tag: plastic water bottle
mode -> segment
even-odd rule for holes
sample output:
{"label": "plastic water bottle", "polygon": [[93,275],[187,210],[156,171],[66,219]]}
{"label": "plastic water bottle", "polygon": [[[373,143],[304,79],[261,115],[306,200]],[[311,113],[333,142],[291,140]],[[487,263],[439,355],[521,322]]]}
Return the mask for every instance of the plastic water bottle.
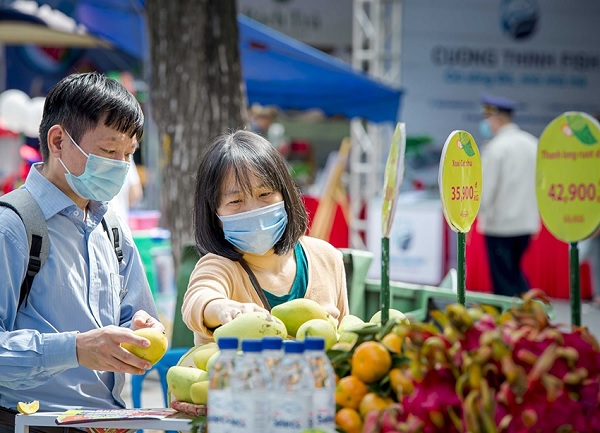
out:
{"label": "plastic water bottle", "polygon": [[284,354],[276,370],[271,393],[270,426],[270,433],[298,433],[307,428],[311,428],[312,422],[310,414],[312,405],[313,378],[306,360],[303,354],[304,350],[304,342],[287,340],[283,342]]}
{"label": "plastic water bottle", "polygon": [[262,354],[263,362],[267,367],[273,379],[275,372],[282,358],[283,354],[282,348],[283,346],[283,339],[280,337],[274,336],[262,337]]}
{"label": "plastic water bottle", "polygon": [[218,340],[218,345],[220,352],[209,373],[209,387],[207,403],[207,428],[212,433],[231,433],[233,425],[233,420],[231,408],[233,404],[233,394],[231,388],[234,368],[238,347],[238,339],[234,337],[223,337]]}
{"label": "plastic water bottle", "polygon": [[304,341],[305,349],[305,357],[309,365],[314,381],[314,390],[312,396],[312,414],[313,428],[320,429],[330,432],[335,432],[335,415],[336,411],[335,398],[335,374],[333,368],[329,359],[325,352],[325,340],[320,337],[306,337]]}
{"label": "plastic water bottle", "polygon": [[242,341],[242,354],[236,361],[233,373],[232,389],[233,395],[232,416],[235,420],[232,432],[246,433],[251,432],[265,432],[268,425],[269,410],[268,397],[271,385],[271,376],[269,371],[265,369],[261,354],[262,344],[260,340],[247,339]]}

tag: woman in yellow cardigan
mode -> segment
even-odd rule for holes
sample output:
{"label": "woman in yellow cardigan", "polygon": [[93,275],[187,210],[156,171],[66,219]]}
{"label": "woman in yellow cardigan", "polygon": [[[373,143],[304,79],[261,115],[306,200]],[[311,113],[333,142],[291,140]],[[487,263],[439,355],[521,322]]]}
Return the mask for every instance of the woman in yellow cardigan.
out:
{"label": "woman in yellow cardigan", "polygon": [[196,243],[202,256],[192,273],[182,307],[182,319],[193,332],[195,344],[212,341],[212,331],[241,313],[267,310],[286,301],[298,298],[307,298],[318,302],[338,321],[349,312],[342,253],[326,241],[306,236],[307,216],[298,188],[294,183],[284,158],[266,139],[252,132],[241,130],[217,138],[205,151],[197,171],[194,222]]}

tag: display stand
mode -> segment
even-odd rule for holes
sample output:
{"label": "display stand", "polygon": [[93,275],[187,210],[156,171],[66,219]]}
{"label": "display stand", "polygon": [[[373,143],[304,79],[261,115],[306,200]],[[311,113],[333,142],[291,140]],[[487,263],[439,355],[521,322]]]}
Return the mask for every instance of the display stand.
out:
{"label": "display stand", "polygon": [[480,155],[474,138],[466,131],[456,130],[449,135],[443,147],[438,180],[440,193],[445,219],[452,230],[456,232],[458,237],[457,248],[457,300],[460,304],[465,305],[466,299],[466,234],[470,229],[479,211],[482,179],[482,171]]}
{"label": "display stand", "polygon": [[386,166],[384,180],[384,190],[381,219],[382,225],[381,260],[381,323],[386,323],[389,319],[390,300],[389,277],[389,238],[396,208],[398,197],[404,174],[404,168],[406,141],[405,123],[398,123],[394,132]]}
{"label": "display stand", "polygon": [[600,177],[598,169],[600,165],[600,123],[590,115],[580,112],[566,112],[554,119],[544,130],[539,141],[536,164],[536,196],[540,213],[545,226],[557,238],[569,244],[570,289],[571,317],[572,325],[581,326],[581,297],[579,267],[579,258],[577,242],[587,238],[595,232],[600,224]]}
{"label": "display stand", "polygon": [[[130,429],[175,431],[186,432],[190,431],[192,418],[190,415],[179,414],[160,419],[134,419],[112,420],[100,421],[96,420],[89,422],[71,424],[67,427],[85,428],[83,427],[108,428],[125,428]],[[15,418],[15,433],[29,433],[29,427],[58,427],[55,419],[64,412],[38,412],[38,413],[27,415],[18,414]]]}

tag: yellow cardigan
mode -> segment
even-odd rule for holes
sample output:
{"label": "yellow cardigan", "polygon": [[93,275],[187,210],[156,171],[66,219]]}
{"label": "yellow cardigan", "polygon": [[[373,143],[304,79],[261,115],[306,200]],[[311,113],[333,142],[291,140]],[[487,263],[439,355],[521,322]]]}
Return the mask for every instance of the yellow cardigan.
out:
{"label": "yellow cardigan", "polygon": [[[187,290],[182,305],[182,319],[193,332],[195,345],[213,341],[212,333],[204,324],[203,319],[205,306],[213,300],[226,298],[245,303],[250,302],[262,305],[261,301],[252,285],[246,272],[239,263],[214,254],[207,254],[200,259],[191,274]],[[322,240],[305,236],[300,241],[307,257],[308,269],[308,280],[305,298],[311,299],[319,303],[334,317],[339,320],[349,312],[345,272],[343,262],[342,253],[330,244]]]}

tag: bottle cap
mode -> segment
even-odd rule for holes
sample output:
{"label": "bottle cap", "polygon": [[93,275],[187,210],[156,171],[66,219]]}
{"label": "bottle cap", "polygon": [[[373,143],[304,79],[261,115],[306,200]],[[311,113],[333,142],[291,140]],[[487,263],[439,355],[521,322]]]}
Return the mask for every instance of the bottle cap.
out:
{"label": "bottle cap", "polygon": [[239,342],[237,337],[220,337],[218,341],[218,345],[219,349],[224,350],[231,349],[235,349],[237,350]]}
{"label": "bottle cap", "polygon": [[304,352],[304,343],[301,341],[286,340],[283,344],[285,354],[295,353],[299,353],[300,354]]}
{"label": "bottle cap", "polygon": [[322,337],[306,337],[304,340],[305,350],[322,351],[325,349],[325,339]]}
{"label": "bottle cap", "polygon": [[252,353],[260,353],[263,348],[261,341],[256,339],[247,339],[242,341],[242,345],[241,348],[243,352]]}
{"label": "bottle cap", "polygon": [[279,350],[281,349],[283,344],[283,340],[281,337],[275,336],[268,336],[262,338],[262,346],[263,350]]}

